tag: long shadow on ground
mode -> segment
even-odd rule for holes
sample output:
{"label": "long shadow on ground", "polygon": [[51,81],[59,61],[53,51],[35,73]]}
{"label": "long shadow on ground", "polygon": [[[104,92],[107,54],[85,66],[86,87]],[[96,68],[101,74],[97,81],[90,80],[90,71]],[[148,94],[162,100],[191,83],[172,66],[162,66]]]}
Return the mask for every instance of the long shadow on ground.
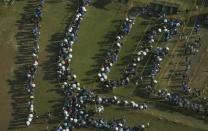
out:
{"label": "long shadow on ground", "polygon": [[15,64],[16,68],[14,72],[14,78],[12,79],[7,80],[11,88],[10,92],[9,93],[11,94],[13,111],[12,114],[12,119],[10,123],[9,129],[14,129],[21,128],[25,127],[25,124],[28,112],[27,107],[28,97],[26,91],[26,71],[30,68],[28,68],[30,64],[31,66],[32,60],[32,47],[33,43],[32,30],[33,26],[32,21],[32,16],[33,18],[35,7],[36,9],[37,2],[32,0],[28,0],[28,1],[23,9],[23,13],[20,14],[21,16],[20,20],[17,21],[16,24],[18,28],[18,32],[15,37],[16,37],[18,50],[17,53],[16,60]]}
{"label": "long shadow on ground", "polygon": [[[106,40],[102,41],[98,42],[98,43],[101,48],[99,49],[99,53],[95,54],[93,58],[91,59],[94,59],[96,64],[90,66],[93,68],[93,69],[87,72],[86,75],[89,76],[91,76],[87,78],[82,80],[87,84],[88,84],[96,82],[96,75],[98,72],[102,63],[103,63],[106,56],[106,52],[107,53],[109,49],[111,49],[112,46],[115,40],[115,37],[118,32],[117,30],[113,30],[115,31],[111,31],[106,34],[104,38]],[[121,25],[122,21],[120,20],[115,20],[113,21],[112,22],[112,26],[116,27],[116,29],[119,29]]]}
{"label": "long shadow on ground", "polygon": [[[43,67],[44,77],[43,79],[55,85],[55,88],[52,88],[47,91],[50,92],[54,92],[61,96],[64,96],[62,89],[59,87],[59,83],[57,77],[58,77],[57,70],[58,69],[57,65],[59,53],[60,42],[64,39],[66,30],[62,32],[59,32],[55,33],[51,36],[50,43],[52,44],[48,44],[45,51],[47,52],[48,56],[47,55],[47,60],[43,63]],[[48,102],[52,104],[52,106],[51,113],[54,119],[49,121],[50,124],[61,122],[62,114],[63,98],[62,98],[58,100],[52,100]],[[67,5],[66,9],[71,12],[74,12],[71,14],[75,14],[75,12],[77,9],[78,5],[78,1],[76,0],[67,0]],[[74,16],[72,15],[73,16],[69,16],[69,18],[65,22],[61,23],[64,24],[66,27],[67,30],[68,24],[69,26]],[[51,2],[50,0],[49,2]]]}

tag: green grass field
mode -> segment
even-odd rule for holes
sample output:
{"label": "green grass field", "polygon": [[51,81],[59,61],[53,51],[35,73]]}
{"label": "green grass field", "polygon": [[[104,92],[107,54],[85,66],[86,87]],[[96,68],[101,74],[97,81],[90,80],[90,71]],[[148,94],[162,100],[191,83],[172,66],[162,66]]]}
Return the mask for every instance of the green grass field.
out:
{"label": "green grass field", "polygon": [[[24,99],[26,98],[24,95],[25,84],[22,78],[26,70],[25,65],[31,62],[31,53],[25,50],[31,50],[31,40],[27,35],[31,30],[30,20],[31,13],[37,3],[32,0],[23,0],[21,1],[16,1],[14,5],[10,6],[0,5],[0,56],[2,60],[0,63],[0,120],[0,131],[14,130],[15,131],[40,131],[45,130],[47,125],[51,131],[62,121],[61,112],[63,97],[61,93],[62,89],[58,85],[56,81],[56,55],[58,52],[58,43],[63,39],[65,30],[70,22],[75,10],[77,6],[76,0],[62,0],[58,1],[52,0],[46,0],[46,4],[43,11],[43,19],[41,23],[40,51],[39,58],[40,64],[36,78],[37,88],[35,94],[35,109],[40,118],[35,120],[31,127],[25,129],[24,120],[20,117],[24,117],[25,108]],[[93,5],[87,8],[88,12],[81,24],[79,34],[78,40],[73,48],[73,58],[71,67],[73,71],[77,76],[78,80],[84,86],[91,87],[93,91],[102,95],[107,96],[116,95],[120,97],[141,102],[148,102],[150,105],[150,109],[146,111],[139,111],[123,109],[116,107],[106,107],[105,112],[97,117],[103,117],[110,120],[111,119],[125,117],[130,125],[141,124],[141,123],[150,122],[150,127],[146,131],[208,131],[208,126],[207,122],[186,114],[180,112],[176,109],[158,99],[147,99],[139,94],[140,88],[136,87],[134,83],[130,83],[128,87],[120,88],[108,93],[100,92],[97,80],[97,74],[104,59],[106,51],[112,46],[115,35],[126,16],[129,8],[147,2],[143,0],[131,0],[127,3],[123,3],[116,0],[109,2],[105,2],[109,0],[94,0]],[[119,61],[112,68],[110,75],[110,79],[119,79],[126,64],[135,48],[136,45],[146,31],[154,22],[149,20],[145,20],[138,17],[129,35],[124,40],[124,45],[119,55]],[[202,31],[203,47],[200,51],[199,55],[194,56],[193,67],[190,71],[193,75],[191,86],[195,88],[199,88],[205,90],[204,96],[206,95],[208,76],[208,63],[207,58],[208,46],[206,43],[207,30],[205,27]],[[178,52],[181,48],[182,41],[174,40],[166,44],[171,46],[171,54],[162,62],[162,67],[166,67],[159,74],[158,78],[161,82],[157,85],[157,88],[167,87],[176,91],[181,87],[172,87],[175,83],[166,79],[167,75],[173,70],[181,70],[180,62],[184,61],[182,57],[177,56]],[[181,4],[183,9],[190,8],[194,8],[194,0],[171,0]],[[47,123],[46,116],[48,111],[52,112],[52,120]],[[188,14],[182,13],[175,17],[187,18]],[[97,129],[76,129],[82,131],[95,130]],[[206,13],[206,7],[201,10]],[[138,70],[140,74],[143,68]]]}

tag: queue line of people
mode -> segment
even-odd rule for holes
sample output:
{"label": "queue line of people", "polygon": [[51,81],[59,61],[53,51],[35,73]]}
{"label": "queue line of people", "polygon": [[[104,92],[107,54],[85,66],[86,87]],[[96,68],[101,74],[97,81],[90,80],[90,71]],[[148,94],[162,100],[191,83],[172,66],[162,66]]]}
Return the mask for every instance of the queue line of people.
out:
{"label": "queue line of people", "polygon": [[26,122],[26,126],[30,126],[32,121],[33,121],[34,117],[36,117],[36,115],[34,109],[34,98],[35,98],[34,94],[36,87],[37,89],[35,82],[35,77],[38,67],[38,62],[39,44],[40,28],[40,24],[42,17],[42,8],[44,7],[45,1],[46,0],[40,0],[40,4],[38,6],[35,10],[34,15],[32,19],[34,26],[32,30],[33,37],[34,39],[34,43],[32,57],[33,61],[31,66],[30,66],[28,71],[27,74],[27,84],[26,89],[28,93],[29,97],[29,100],[27,104],[28,106],[28,110],[29,112],[28,117]]}
{"label": "queue line of people", "polygon": [[101,82],[104,83],[105,83],[107,79],[108,81],[108,74],[110,73],[110,69],[113,65],[115,63],[118,61],[118,55],[123,45],[123,42],[122,41],[125,36],[129,33],[134,23],[135,19],[136,18],[129,18],[127,17],[122,25],[120,30],[117,35],[115,39],[115,42],[111,48],[107,53],[107,55],[105,59],[104,63],[103,63],[99,73],[98,72],[98,77]]}

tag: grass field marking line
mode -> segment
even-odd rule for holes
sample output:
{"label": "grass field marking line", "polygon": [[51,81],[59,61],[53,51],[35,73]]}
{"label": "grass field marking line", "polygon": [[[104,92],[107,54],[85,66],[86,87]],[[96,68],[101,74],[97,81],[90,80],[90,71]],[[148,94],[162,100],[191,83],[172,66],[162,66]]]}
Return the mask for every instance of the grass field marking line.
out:
{"label": "grass field marking line", "polygon": [[[193,33],[194,29],[194,27],[192,27],[192,29],[189,35],[188,35],[186,43],[188,43],[190,38]],[[177,69],[179,65],[179,64],[182,60],[180,58],[180,60],[176,62],[176,66],[174,66],[174,70],[178,70]],[[188,21],[187,24],[188,25],[189,22],[192,15],[192,13],[193,13],[195,12],[190,12],[190,14],[187,21]],[[173,76],[172,73],[170,79],[168,79],[168,87],[170,85],[171,79],[172,75]],[[195,0],[194,7],[196,6],[197,2],[197,0]],[[196,23],[197,18],[195,21]],[[194,22],[194,24],[195,24],[195,23]],[[187,26],[187,27],[188,27],[189,26]]]}
{"label": "grass field marking line", "polygon": [[[152,55],[150,54],[150,55],[147,60],[144,66],[143,66],[143,69],[141,70],[141,73],[142,73],[142,77],[144,73],[144,71],[148,62],[150,61]],[[160,34],[159,38],[158,38],[156,45],[153,45],[157,47],[159,44],[162,37],[163,35],[163,33]],[[153,51],[154,49],[152,50]],[[153,47],[154,48],[154,47]]]}
{"label": "grass field marking line", "polygon": [[[142,36],[138,42],[135,49],[131,55],[130,53],[131,57],[130,59],[132,59],[134,54],[135,54],[138,49],[138,47],[143,39],[146,35],[147,32],[149,28],[152,23],[149,23],[146,27],[144,33],[143,32]],[[124,67],[124,71],[129,65],[128,63],[128,65]]]}
{"label": "grass field marking line", "polygon": [[[180,40],[178,39],[174,47],[173,46],[173,50],[170,55],[171,56],[172,56],[176,49],[177,43],[179,43]],[[163,75],[166,71],[161,71],[159,75],[158,82],[160,80]],[[170,58],[165,64],[164,67],[166,67],[162,70],[165,70],[171,60]],[[182,33],[184,30],[185,26],[182,27]],[[164,73],[163,74],[163,72],[164,72]]]}
{"label": "grass field marking line", "polygon": [[[141,43],[141,42],[146,35],[145,35],[147,32],[151,24],[152,23],[150,23],[146,26],[145,31],[141,38],[136,45],[136,47],[134,51],[132,51],[134,52],[130,54],[131,56],[130,60],[131,59],[132,59],[134,54],[137,52],[138,48]],[[125,69],[131,64],[129,64],[123,69]]]}
{"label": "grass field marking line", "polygon": [[[178,39],[174,47],[172,52],[171,53],[171,57],[177,48],[177,46],[180,41],[180,39]],[[169,63],[172,59],[169,59],[167,62],[167,64],[166,62],[164,66],[166,67],[163,69],[167,69],[165,68],[167,67]],[[163,71],[164,73],[160,72],[162,73],[160,74],[158,80],[161,80],[162,77],[165,72],[167,71]],[[192,13],[191,11],[190,14],[187,21],[188,21],[190,21],[190,20]],[[175,70],[176,68],[180,62],[181,61],[177,62],[176,66],[174,68]],[[168,87],[170,84],[170,80],[172,79],[168,79]],[[183,28],[182,31],[184,34],[184,30]],[[195,6],[196,4],[196,0],[195,1]],[[187,27],[188,23],[188,22],[186,24]],[[185,28],[185,26],[183,27],[184,28]],[[190,35],[189,36],[190,38]],[[171,75],[172,77],[172,74]],[[170,76],[170,78],[171,78],[171,77]]]}
{"label": "grass field marking line", "polygon": [[[189,85],[190,85],[195,77],[194,76],[196,74],[200,66],[198,66],[198,68],[196,67],[197,68],[193,71],[193,75],[192,76],[194,77],[191,78],[188,84]],[[202,60],[205,56],[207,54],[205,53],[204,53],[201,57]],[[201,64],[202,61],[200,59],[199,65],[202,65]],[[203,4],[206,4],[204,2],[206,1],[203,1]],[[203,10],[205,8],[203,5]],[[202,10],[201,7],[200,10]],[[193,31],[193,30],[192,29],[192,31]]]}
{"label": "grass field marking line", "polygon": [[[197,67],[196,67],[192,74],[193,77],[191,78],[188,85],[190,85],[195,77],[194,78],[195,74],[197,74],[198,71],[200,67],[199,65],[197,69]],[[201,59],[204,59],[207,54],[205,52],[201,57]],[[200,60],[199,64],[200,66],[202,62],[202,60]]]}
{"label": "grass field marking line", "polygon": [[[149,26],[153,23],[150,23],[146,26],[145,31],[142,36],[140,40],[139,40],[137,45],[135,49],[132,54],[136,54],[134,53],[139,49],[137,49],[143,39],[149,28]],[[128,63],[128,65],[124,67],[124,71],[129,65]],[[134,56],[130,54],[131,56],[130,60],[131,59],[134,58],[132,57]],[[123,41],[127,40],[126,39],[126,37],[125,37]]]}
{"label": "grass field marking line", "polygon": [[[147,59],[147,60],[144,65],[141,71],[141,76],[143,76],[145,68],[146,68],[146,66],[150,60],[152,55],[150,54],[148,58]],[[158,46],[160,42],[161,37],[162,39],[163,33],[162,33],[160,34],[155,46]],[[131,93],[130,94],[131,96],[136,88],[136,86],[133,87],[135,88],[133,88]],[[151,52],[151,51],[150,50],[150,52]]]}

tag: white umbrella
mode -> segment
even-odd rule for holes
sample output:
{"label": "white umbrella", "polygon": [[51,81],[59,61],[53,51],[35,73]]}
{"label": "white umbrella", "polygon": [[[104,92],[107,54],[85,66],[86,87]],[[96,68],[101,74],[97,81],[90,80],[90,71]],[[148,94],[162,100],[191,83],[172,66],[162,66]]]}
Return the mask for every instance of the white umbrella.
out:
{"label": "white umbrella", "polygon": [[117,124],[121,127],[124,125],[121,123]]}
{"label": "white umbrella", "polygon": [[72,54],[69,54],[69,59],[72,59]]}
{"label": "white umbrella", "polygon": [[64,42],[67,43],[68,43],[68,41],[65,37]]}
{"label": "white umbrella", "polygon": [[164,32],[168,32],[168,31],[165,27]]}
{"label": "white umbrella", "polygon": [[120,47],[122,45],[119,43],[117,43],[117,46]]}
{"label": "white umbrella", "polygon": [[143,50],[143,55],[146,56],[148,54],[144,51]]}
{"label": "white umbrella", "polygon": [[74,122],[75,123],[79,122],[78,121],[75,117]]}
{"label": "white umbrella", "polygon": [[72,84],[72,87],[75,88],[76,88],[76,84]]}
{"label": "white umbrella", "polygon": [[83,5],[82,9],[85,13],[87,11],[85,7]]}
{"label": "white umbrella", "polygon": [[34,107],[30,107],[30,111],[33,112],[34,111]]}
{"label": "white umbrella", "polygon": [[73,45],[74,43],[74,41],[70,41],[70,44]]}
{"label": "white umbrella", "polygon": [[98,77],[101,77],[102,76],[101,73],[98,73]]}
{"label": "white umbrella", "polygon": [[176,26],[179,27],[180,25],[180,23],[176,23]]}
{"label": "white umbrella", "polygon": [[30,122],[32,122],[32,118],[29,117],[28,120]]}
{"label": "white umbrella", "polygon": [[33,118],[33,114],[29,114],[29,118]]}
{"label": "white umbrella", "polygon": [[160,32],[161,34],[162,31],[159,27],[158,32]]}
{"label": "white umbrella", "polygon": [[115,37],[119,40],[122,38],[119,36]]}
{"label": "white umbrella", "polygon": [[153,81],[156,85],[158,82],[157,80],[153,80]]}
{"label": "white umbrella", "polygon": [[73,78],[76,79],[78,77],[75,75],[73,75]]}
{"label": "white umbrella", "polygon": [[62,66],[62,70],[65,71],[66,70],[65,66]]}
{"label": "white umbrella", "polygon": [[149,52],[149,49],[147,48],[144,50],[147,52]]}
{"label": "white umbrella", "polygon": [[31,94],[30,99],[34,99],[34,96],[32,95]]}
{"label": "white umbrella", "polygon": [[32,86],[34,89],[36,87],[35,83],[33,83]]}
{"label": "white umbrella", "polygon": [[73,29],[72,27],[71,27],[67,30],[71,33]]}
{"label": "white umbrella", "polygon": [[102,102],[102,98],[100,96],[98,99],[99,104],[100,103]]}
{"label": "white umbrella", "polygon": [[29,126],[30,125],[30,121],[26,121],[26,125]]}
{"label": "white umbrella", "polygon": [[31,55],[34,57],[38,56],[34,53]]}
{"label": "white umbrella", "polygon": [[126,106],[128,103],[129,102],[125,100],[124,102]]}
{"label": "white umbrella", "polygon": [[102,66],[101,71],[105,71],[105,70]]}
{"label": "white umbrella", "polygon": [[72,54],[73,49],[71,48],[69,48],[69,52],[71,52]]}
{"label": "white umbrella", "polygon": [[141,126],[144,130],[145,126],[145,125],[141,125]]}
{"label": "white umbrella", "polygon": [[137,60],[139,63],[141,61],[140,57],[138,57]]}
{"label": "white umbrella", "polygon": [[142,110],[144,108],[143,105],[140,105],[140,109]]}
{"label": "white umbrella", "polygon": [[109,63],[112,68],[113,63],[109,62],[111,63]]}
{"label": "white umbrella", "polygon": [[61,67],[63,65],[60,63],[58,63],[58,66]]}
{"label": "white umbrella", "polygon": [[103,82],[105,81],[104,78],[100,78],[100,81]]}
{"label": "white umbrella", "polygon": [[137,55],[141,55],[141,51],[140,50],[137,54]]}
{"label": "white umbrella", "polygon": [[107,75],[105,75],[107,74],[103,75],[104,79],[107,79]]}

